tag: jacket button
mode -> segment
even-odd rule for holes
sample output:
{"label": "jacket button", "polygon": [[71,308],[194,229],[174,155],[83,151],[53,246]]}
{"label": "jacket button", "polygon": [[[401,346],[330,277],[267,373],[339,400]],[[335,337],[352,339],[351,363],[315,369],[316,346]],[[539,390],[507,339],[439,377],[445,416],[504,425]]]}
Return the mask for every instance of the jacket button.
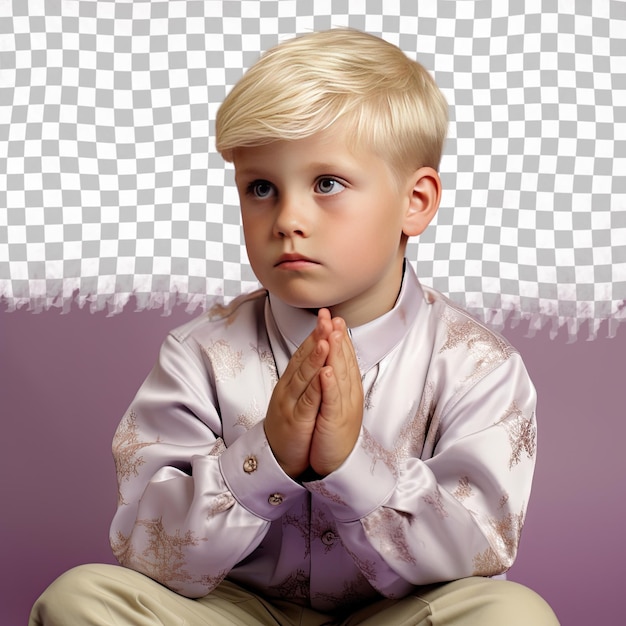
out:
{"label": "jacket button", "polygon": [[322,534],[321,540],[326,546],[330,546],[334,544],[337,538],[336,534],[333,531],[329,530]]}
{"label": "jacket button", "polygon": [[283,503],[284,499],[284,498],[283,494],[278,493],[274,493],[269,496],[268,500],[269,504],[273,506],[277,506]]}
{"label": "jacket button", "polygon": [[244,472],[248,473],[252,473],[256,470],[258,466],[256,457],[251,455],[246,458],[243,464],[243,468]]}

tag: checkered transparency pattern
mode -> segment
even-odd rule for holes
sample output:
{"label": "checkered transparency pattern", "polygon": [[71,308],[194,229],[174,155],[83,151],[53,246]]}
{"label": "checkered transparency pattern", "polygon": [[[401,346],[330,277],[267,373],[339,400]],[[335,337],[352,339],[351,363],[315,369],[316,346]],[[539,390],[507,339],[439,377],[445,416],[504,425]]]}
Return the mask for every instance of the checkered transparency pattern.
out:
{"label": "checkered transparency pattern", "polygon": [[501,328],[507,320],[530,319],[531,331],[551,320],[554,330],[565,324],[573,339],[586,321],[592,337],[605,319],[612,335],[626,310],[626,3],[618,0],[593,2],[453,0],[419,2],[383,0],[104,1],[78,0],[0,1],[0,296],[9,311],[26,305],[35,311],[74,303],[118,313],[134,296],[137,309],[187,303],[190,309],[206,307],[216,296],[228,299],[257,285],[245,252],[232,173],[214,150],[214,119],[221,100],[261,51],[295,34],[341,26],[355,27],[382,36],[428,67],[450,102],[451,122],[441,173],[445,189],[440,211],[432,227],[409,244],[408,255],[423,282],[432,285],[488,323]]}

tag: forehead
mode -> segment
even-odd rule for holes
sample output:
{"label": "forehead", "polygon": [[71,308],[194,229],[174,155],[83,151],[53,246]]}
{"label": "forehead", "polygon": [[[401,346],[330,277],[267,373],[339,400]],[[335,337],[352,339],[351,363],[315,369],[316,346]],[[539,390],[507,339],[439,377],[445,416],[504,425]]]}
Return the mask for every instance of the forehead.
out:
{"label": "forehead", "polygon": [[257,145],[234,148],[232,154],[233,163],[237,174],[244,174],[250,171],[305,167],[315,169],[334,168],[365,168],[373,166],[380,167],[383,161],[367,146],[355,141],[353,130],[344,124],[337,122],[325,129],[297,140],[280,139]]}

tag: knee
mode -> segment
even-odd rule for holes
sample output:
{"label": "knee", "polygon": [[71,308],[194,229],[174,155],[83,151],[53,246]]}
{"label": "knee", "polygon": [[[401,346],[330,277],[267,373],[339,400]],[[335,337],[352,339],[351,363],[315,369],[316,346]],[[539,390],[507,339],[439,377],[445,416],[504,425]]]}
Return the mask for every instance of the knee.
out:
{"label": "knee", "polygon": [[120,566],[101,564],[88,564],[75,567],[65,572],[49,585],[40,598],[41,599],[60,599],[68,602],[77,597],[85,598],[98,593],[98,591],[106,580],[110,578]]}
{"label": "knee", "polygon": [[511,626],[533,624],[533,626],[559,626],[558,619],[549,605],[541,596],[529,588],[512,581],[491,581],[492,589],[490,606],[490,610],[493,614],[494,623],[505,623]]}
{"label": "knee", "polygon": [[66,572],[50,584],[37,600],[32,608],[29,622],[29,626],[51,626],[71,624],[88,623],[86,617],[89,612],[89,606],[100,597],[106,581],[112,577],[111,572],[119,568],[119,566],[100,564],[79,565]]}

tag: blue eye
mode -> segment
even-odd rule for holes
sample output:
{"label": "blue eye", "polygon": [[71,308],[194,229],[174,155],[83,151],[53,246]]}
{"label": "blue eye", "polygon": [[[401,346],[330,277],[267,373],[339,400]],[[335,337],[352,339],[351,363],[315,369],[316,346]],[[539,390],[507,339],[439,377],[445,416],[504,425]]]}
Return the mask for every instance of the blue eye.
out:
{"label": "blue eye", "polygon": [[263,180],[256,180],[248,185],[247,190],[247,194],[251,195],[259,199],[264,199],[269,197],[273,194],[274,190],[274,186],[269,181]]}
{"label": "blue eye", "polygon": [[345,187],[342,183],[337,180],[333,178],[327,177],[322,177],[316,183],[315,188],[315,192],[327,195],[333,195],[338,193],[342,191]]}

